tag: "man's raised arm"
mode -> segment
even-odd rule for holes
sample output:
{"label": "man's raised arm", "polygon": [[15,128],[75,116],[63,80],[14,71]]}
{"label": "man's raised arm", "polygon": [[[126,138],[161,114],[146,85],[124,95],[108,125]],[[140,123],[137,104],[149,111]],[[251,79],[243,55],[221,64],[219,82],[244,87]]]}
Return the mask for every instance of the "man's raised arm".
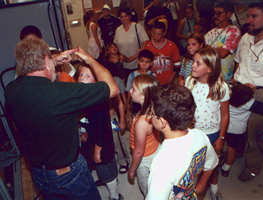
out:
{"label": "man's raised arm", "polygon": [[119,89],[114,79],[109,71],[103,66],[99,63],[91,56],[82,49],[78,47],[78,51],[74,53],[86,62],[86,63],[90,65],[96,76],[98,81],[101,81],[106,82],[110,89],[110,98],[117,96],[119,93]]}

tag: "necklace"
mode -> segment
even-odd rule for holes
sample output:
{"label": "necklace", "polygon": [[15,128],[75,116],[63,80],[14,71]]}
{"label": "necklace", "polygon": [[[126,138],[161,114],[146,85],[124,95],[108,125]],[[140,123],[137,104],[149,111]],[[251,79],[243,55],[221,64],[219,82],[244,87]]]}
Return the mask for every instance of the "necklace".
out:
{"label": "necklace", "polygon": [[249,49],[251,52],[256,58],[255,62],[258,62],[260,56],[263,52],[263,50],[262,48],[258,54],[257,54],[253,51],[251,47],[252,47],[252,43],[250,43]]}

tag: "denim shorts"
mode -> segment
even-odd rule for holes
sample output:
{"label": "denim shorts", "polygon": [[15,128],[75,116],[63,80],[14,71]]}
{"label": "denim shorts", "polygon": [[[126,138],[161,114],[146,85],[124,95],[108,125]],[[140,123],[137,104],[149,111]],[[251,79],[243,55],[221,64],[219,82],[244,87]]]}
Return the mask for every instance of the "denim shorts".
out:
{"label": "denim shorts", "polygon": [[118,171],[116,160],[114,158],[111,162],[99,164],[96,164],[96,170],[98,177],[103,183],[107,183],[113,181],[116,177],[117,179]]}
{"label": "denim shorts", "polygon": [[218,132],[210,134],[207,135],[209,139],[211,144],[213,145],[218,138],[219,136],[220,131],[218,131]]}
{"label": "denim shorts", "polygon": [[47,170],[44,166],[41,168],[32,168],[32,175],[34,182],[39,189],[42,195],[44,200],[59,200],[63,199],[70,200],[85,200],[89,199],[96,200],[101,200],[101,198],[90,173],[86,162],[82,155],[79,155],[77,160],[70,165],[70,171],[61,175],[57,175],[56,170]]}

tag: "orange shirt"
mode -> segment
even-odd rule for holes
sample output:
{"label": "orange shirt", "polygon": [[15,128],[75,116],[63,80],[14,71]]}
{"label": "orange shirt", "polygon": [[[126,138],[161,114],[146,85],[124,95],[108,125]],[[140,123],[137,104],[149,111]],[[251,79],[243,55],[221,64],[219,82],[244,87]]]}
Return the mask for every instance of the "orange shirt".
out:
{"label": "orange shirt", "polygon": [[65,72],[61,72],[59,77],[58,81],[63,82],[70,82],[75,83],[76,82],[75,79]]}
{"label": "orange shirt", "polygon": [[[146,136],[146,140],[145,151],[143,157],[148,156],[154,153],[157,149],[159,145],[159,142],[156,137],[154,133],[151,134]],[[130,132],[130,146],[132,150],[135,148],[135,125],[139,118],[139,117],[136,116],[136,117],[133,121]]]}
{"label": "orange shirt", "polygon": [[160,84],[163,85],[168,83],[172,80],[174,73],[174,63],[180,61],[180,54],[178,49],[175,43],[171,41],[166,39],[163,45],[163,47],[159,48],[155,47],[153,42],[150,40],[144,43],[143,48],[152,51],[152,52],[155,56],[153,65],[151,69],[156,75],[157,79],[158,79]]}

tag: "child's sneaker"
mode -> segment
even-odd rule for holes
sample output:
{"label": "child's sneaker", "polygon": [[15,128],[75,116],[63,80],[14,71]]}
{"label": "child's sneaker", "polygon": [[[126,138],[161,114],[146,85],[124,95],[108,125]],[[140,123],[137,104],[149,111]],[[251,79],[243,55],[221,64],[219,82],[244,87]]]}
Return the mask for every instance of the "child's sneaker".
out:
{"label": "child's sneaker", "polygon": [[116,132],[120,131],[120,128],[117,120],[114,118],[111,122],[112,130],[116,131]]}

